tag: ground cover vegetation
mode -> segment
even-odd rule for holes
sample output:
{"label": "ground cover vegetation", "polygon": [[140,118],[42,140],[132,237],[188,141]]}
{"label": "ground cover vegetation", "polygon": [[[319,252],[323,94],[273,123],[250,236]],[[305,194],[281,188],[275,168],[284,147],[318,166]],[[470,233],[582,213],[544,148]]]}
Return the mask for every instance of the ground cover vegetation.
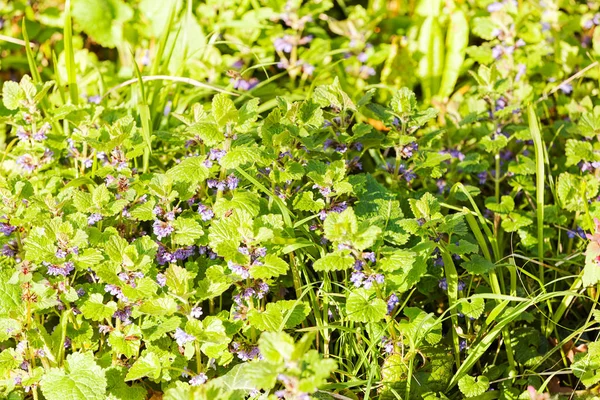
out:
{"label": "ground cover vegetation", "polygon": [[84,400],[275,399],[506,399],[595,398],[600,380],[599,300],[600,268],[600,64],[600,3],[569,0],[369,1],[319,0],[72,0],[0,1],[0,397],[10,399]]}

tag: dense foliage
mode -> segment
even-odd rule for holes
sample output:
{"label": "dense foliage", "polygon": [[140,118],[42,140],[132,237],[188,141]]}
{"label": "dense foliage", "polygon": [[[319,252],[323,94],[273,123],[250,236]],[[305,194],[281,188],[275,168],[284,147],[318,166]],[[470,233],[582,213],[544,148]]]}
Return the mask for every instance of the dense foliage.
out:
{"label": "dense foliage", "polygon": [[600,64],[600,3],[563,0],[384,1],[180,0],[47,0],[36,2],[0,0],[0,147],[0,397],[11,399],[83,400],[202,399],[501,399],[594,398],[600,383],[599,299],[600,269]]}

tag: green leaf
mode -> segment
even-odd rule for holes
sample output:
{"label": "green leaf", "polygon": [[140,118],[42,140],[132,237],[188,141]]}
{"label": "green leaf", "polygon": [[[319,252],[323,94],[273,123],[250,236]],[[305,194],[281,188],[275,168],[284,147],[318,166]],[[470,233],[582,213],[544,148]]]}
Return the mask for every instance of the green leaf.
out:
{"label": "green leaf", "polygon": [[5,107],[10,110],[16,110],[21,106],[21,102],[25,100],[25,95],[23,91],[17,82],[11,81],[5,81],[3,85],[2,91],[3,101]]}
{"label": "green leaf", "polygon": [[412,338],[412,343],[418,344],[420,342],[424,339],[430,344],[437,344],[442,338],[441,323],[437,321],[435,316],[431,313],[427,313],[420,309],[415,307],[405,307],[404,314],[410,319],[400,321],[399,325],[399,329],[403,334],[408,335]]}
{"label": "green leaf", "polygon": [[125,380],[128,381],[136,380],[145,377],[147,377],[154,381],[158,381],[160,379],[162,367],[160,359],[158,355],[153,352],[148,352],[141,357],[137,359],[130,369],[126,376]]}
{"label": "green leaf", "polygon": [[104,370],[95,363],[93,353],[77,353],[69,354],[66,359],[64,369],[54,368],[50,369],[43,377],[41,381],[41,386],[42,392],[47,400],[105,400],[105,394],[107,383]]}
{"label": "green leaf", "polygon": [[349,242],[353,236],[358,232],[358,222],[353,209],[352,208],[348,208],[340,213],[329,213],[324,222],[324,233],[326,238],[336,244]]}
{"label": "green leaf", "polygon": [[255,279],[264,279],[262,280],[273,278],[282,275],[286,273],[289,267],[285,261],[278,257],[272,254],[267,254],[263,261],[263,265],[255,265],[250,268],[250,275]]}
{"label": "green leaf", "polygon": [[360,288],[353,291],[349,294],[346,303],[346,310],[349,321],[364,322],[377,322],[384,318],[387,312],[387,307],[386,302],[381,299],[377,298],[374,290],[368,290]]}
{"label": "green leaf", "polygon": [[295,347],[293,338],[284,332],[271,333],[269,332],[263,332],[258,342],[260,351],[265,360],[271,363],[278,364],[291,360]]}
{"label": "green leaf", "polygon": [[104,305],[103,300],[103,295],[97,293],[93,293],[87,301],[82,305],[80,309],[84,317],[93,321],[97,321],[110,320],[117,309],[117,305],[114,301],[110,301]]}
{"label": "green leaf", "polygon": [[113,48],[119,45],[123,42],[123,24],[134,16],[132,8],[121,0],[73,0],[73,7],[72,14],[75,20],[82,29],[95,41],[105,47]]}
{"label": "green leaf", "polygon": [[230,169],[234,169],[242,165],[249,163],[254,163],[262,160],[261,150],[257,147],[238,146],[232,149],[224,156],[219,160],[219,164],[224,168]]}
{"label": "green leaf", "polygon": [[484,147],[485,151],[489,153],[496,153],[505,147],[508,143],[508,139],[503,135],[499,135],[492,139],[489,135],[480,140],[480,145]]}
{"label": "green leaf", "polygon": [[598,192],[599,186],[598,180],[593,175],[587,175],[583,177],[564,172],[559,175],[557,186],[557,193],[562,207],[568,211],[579,212],[583,212],[585,208],[584,204],[589,200],[594,198]]}
{"label": "green leaf", "polygon": [[495,267],[494,263],[493,263],[480,255],[476,254],[471,257],[471,259],[462,263],[462,267],[467,271],[472,274],[480,275],[484,275],[492,271]]}
{"label": "green leaf", "polygon": [[193,277],[192,273],[188,271],[184,268],[175,264],[171,264],[165,273],[166,280],[166,284],[171,291],[180,296],[188,295],[189,286],[191,282]]}
{"label": "green leaf", "polygon": [[189,127],[188,130],[193,136],[197,136],[206,144],[210,146],[215,146],[220,144],[226,139],[224,134],[217,124],[208,122],[199,122]]}
{"label": "green leaf", "polygon": [[173,243],[184,246],[188,246],[194,244],[204,233],[200,224],[191,218],[183,218],[179,217],[172,223],[174,230],[172,237]]}
{"label": "green leaf", "polygon": [[489,387],[489,380],[486,376],[482,375],[476,378],[466,375],[459,380],[458,385],[460,390],[464,396],[468,398],[478,396],[484,393]]}
{"label": "green leaf", "polygon": [[401,269],[402,270],[406,271],[412,268],[414,262],[416,261],[417,257],[416,253],[408,250],[402,249],[394,249],[394,251],[387,254],[377,262],[378,268],[385,272],[393,272]]}
{"label": "green leaf", "polygon": [[212,114],[215,120],[217,125],[221,128],[228,124],[237,123],[238,117],[238,112],[233,102],[227,95],[221,93],[216,95],[213,99],[212,104]]}
{"label": "green leaf", "polygon": [[323,257],[317,260],[313,265],[314,271],[337,271],[346,270],[352,268],[354,264],[354,258],[346,251],[336,251],[336,252],[327,254]]}
{"label": "green leaf", "polygon": [[492,201],[486,201],[486,207],[490,210],[497,213],[503,214],[507,214],[513,211],[515,204],[513,198],[509,196],[501,196],[501,203],[496,203],[494,198],[488,198]]}
{"label": "green leaf", "polygon": [[480,317],[484,311],[485,307],[485,303],[484,299],[480,298],[464,298],[459,300],[458,304],[458,308],[459,312],[470,318],[475,318],[475,319]]}
{"label": "green leaf", "polygon": [[412,114],[414,110],[417,110],[417,103],[415,94],[408,87],[404,87],[399,90],[395,92],[390,103],[390,107],[398,114],[402,116],[407,116]]}
{"label": "green leaf", "polygon": [[195,185],[207,179],[209,175],[208,168],[203,163],[206,157],[202,156],[197,156],[195,157],[190,157],[184,158],[181,162],[170,169],[165,174],[171,178],[172,178],[173,182],[183,182]]}
{"label": "green leaf", "polygon": [[440,210],[440,206],[438,201],[432,194],[427,192],[418,200],[413,199],[409,199],[410,207],[412,211],[414,216],[418,219],[423,218],[427,220],[439,218],[441,217]]}
{"label": "green leaf", "polygon": [[132,357],[138,353],[141,343],[141,330],[136,324],[130,324],[125,327],[122,332],[116,329],[110,332],[108,339],[108,341],[114,353],[119,357],[123,355],[126,357]]}
{"label": "green leaf", "polygon": [[295,210],[317,212],[323,209],[325,205],[325,203],[323,199],[314,200],[314,193],[307,191],[303,191],[296,196],[294,200],[293,206]]}
{"label": "green leaf", "polygon": [[593,342],[588,344],[588,349],[587,353],[575,353],[575,359],[571,367],[574,375],[581,380],[582,383],[588,388],[600,382],[600,342]]}

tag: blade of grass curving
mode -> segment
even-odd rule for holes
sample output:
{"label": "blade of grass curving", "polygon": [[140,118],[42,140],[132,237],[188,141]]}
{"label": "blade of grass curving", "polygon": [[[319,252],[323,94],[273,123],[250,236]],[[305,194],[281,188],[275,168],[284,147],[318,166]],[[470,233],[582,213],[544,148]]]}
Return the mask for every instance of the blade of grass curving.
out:
{"label": "blade of grass curving", "polygon": [[[451,255],[444,246],[441,250],[441,253],[444,264],[445,273],[447,284],[447,288],[449,308],[453,309],[457,303],[458,299],[458,274]],[[452,335],[456,367],[460,368],[460,351],[458,334],[456,330],[458,326],[458,318],[456,310],[451,312],[452,330]]]}
{"label": "blade of grass curving", "polygon": [[538,118],[532,105],[528,105],[528,110],[529,126],[534,144],[536,163],[536,203],[537,225],[538,253],[538,257],[540,262],[539,269],[539,278],[543,285],[544,281],[544,269],[543,265],[544,257],[544,238],[543,234],[544,212],[544,186],[545,179],[544,175],[545,171],[544,160],[544,154],[543,141],[541,135]]}
{"label": "blade of grass curving", "polygon": [[75,62],[74,57],[74,53],[72,37],[71,1],[72,0],[67,0],[65,5],[64,26],[63,36],[64,38],[64,47],[66,63],[66,66],[70,96],[72,104],[77,105],[79,101]]}
{"label": "blade of grass curving", "polygon": [[149,160],[152,150],[151,135],[152,137],[151,119],[150,110],[147,101],[145,89],[140,69],[135,61],[134,62],[135,70],[140,87],[140,99],[138,103],[140,120],[142,125],[142,134],[146,145],[143,156],[143,171],[144,173],[148,172],[149,166]]}
{"label": "blade of grass curving", "polygon": [[245,177],[249,181],[259,189],[269,196],[275,202],[282,213],[283,218],[285,223],[288,227],[293,227],[291,217],[294,217],[293,213],[290,211],[282,200],[263,185],[257,180],[239,167],[237,167],[236,171]]}
{"label": "blade of grass curving", "polygon": [[495,327],[490,330],[478,343],[471,347],[469,354],[458,369],[446,388],[448,392],[457,385],[459,380],[469,372],[477,362],[486,352],[489,347],[495,342],[497,338],[508,325],[515,320],[530,307],[540,303],[548,301],[551,299],[567,295],[570,292],[558,291],[557,292],[543,293],[533,298],[519,304],[509,313],[498,321]]}
{"label": "blade of grass curving", "polygon": [[24,39],[26,55],[30,71],[33,81],[37,84],[41,84],[42,80],[38,69],[36,64],[32,49],[32,45],[30,42],[26,27],[26,21],[24,17],[22,20],[22,34]]}
{"label": "blade of grass curving", "polygon": [[60,74],[58,68],[58,62],[55,51],[52,51],[52,59],[54,70],[54,74],[58,89],[63,104],[65,104],[67,100],[66,101],[66,96],[65,91],[60,78]]}

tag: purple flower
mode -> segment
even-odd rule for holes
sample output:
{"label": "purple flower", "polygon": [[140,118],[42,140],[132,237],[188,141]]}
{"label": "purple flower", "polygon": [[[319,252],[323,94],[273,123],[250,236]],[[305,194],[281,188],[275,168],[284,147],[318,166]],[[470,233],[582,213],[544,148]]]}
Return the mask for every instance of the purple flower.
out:
{"label": "purple flower", "polygon": [[369,58],[367,54],[365,52],[361,52],[357,57],[357,58],[360,62],[365,63],[368,59]]}
{"label": "purple flower", "polygon": [[573,86],[569,83],[564,83],[559,86],[559,87],[561,91],[565,94],[569,94],[572,93],[573,89]]}
{"label": "purple flower", "polygon": [[202,308],[200,307],[194,307],[191,311],[190,315],[194,318],[199,319],[203,314]]}
{"label": "purple flower", "polygon": [[88,103],[96,104],[100,104],[102,99],[100,95],[92,95],[87,98]]}
{"label": "purple flower", "polygon": [[164,274],[160,273],[158,273],[156,277],[156,280],[158,284],[160,287],[164,287],[166,284],[166,277]]}
{"label": "purple flower", "polygon": [[374,252],[364,252],[362,255],[364,259],[365,259],[371,262],[371,263],[375,263],[376,261],[376,256]]}
{"label": "purple flower", "polygon": [[16,229],[16,227],[6,223],[1,223],[0,221],[0,233],[2,233],[6,236],[8,236],[12,234]]}
{"label": "purple flower", "polygon": [[228,266],[230,270],[234,273],[238,275],[243,279],[246,279],[250,277],[249,271],[248,268],[232,262],[233,261],[228,261]]}
{"label": "purple flower", "polygon": [[170,99],[165,105],[163,112],[163,116],[167,116],[171,113],[172,107],[172,102]]}
{"label": "purple flower", "polygon": [[174,336],[173,336],[179,346],[182,347],[187,343],[196,340],[196,337],[187,333],[183,330],[181,328],[177,328],[175,332]]}
{"label": "purple flower", "polygon": [[116,297],[120,300],[124,302],[128,301],[128,299],[122,292],[121,288],[115,285],[111,284],[106,284],[105,287],[105,291]]}
{"label": "purple flower", "polygon": [[389,354],[393,353],[394,349],[394,345],[393,341],[388,338],[384,336],[381,340],[381,346],[384,350],[384,352]]}
{"label": "purple flower", "polygon": [[496,3],[491,3],[491,4],[487,6],[487,11],[491,13],[494,12],[501,11],[504,5],[502,2],[494,2]]}
{"label": "purple flower", "polygon": [[158,241],[170,235],[174,230],[172,226],[169,222],[165,222],[158,220],[156,220],[153,224],[153,229],[154,233],[157,237]]}
{"label": "purple flower", "polygon": [[74,270],[74,266],[73,262],[69,261],[61,265],[51,264],[47,262],[43,261],[42,264],[46,266],[47,268],[48,275],[55,276],[61,275],[63,276],[67,276]]}
{"label": "purple flower", "polygon": [[447,291],[448,287],[447,281],[445,277],[441,279],[440,279],[438,283],[439,288],[440,288],[445,291]]}
{"label": "purple flower", "polygon": [[501,45],[497,45],[492,48],[492,54],[493,58],[497,60],[498,59],[504,54],[504,49]]}
{"label": "purple flower", "polygon": [[214,161],[218,161],[224,156],[228,153],[224,150],[218,149],[213,149],[215,148],[209,150],[209,159]]}
{"label": "purple flower", "polygon": [[279,38],[275,39],[274,44],[276,51],[286,53],[291,53],[292,50],[294,45],[294,40],[293,36],[289,35],[285,35],[283,38]]}
{"label": "purple flower", "polygon": [[113,318],[117,318],[123,322],[129,322],[129,316],[130,318],[132,312],[131,307],[127,306],[121,310],[114,311]]}
{"label": "purple flower", "polygon": [[322,196],[327,197],[331,195],[332,194],[332,190],[331,188],[326,186],[321,186],[316,184],[311,187],[314,189],[318,189]]}
{"label": "purple flower", "polygon": [[478,173],[477,176],[479,180],[479,184],[482,185],[486,183],[487,179],[487,172],[485,171]]}
{"label": "purple flower", "polygon": [[400,302],[399,299],[395,293],[391,294],[387,301],[387,311],[388,315],[392,315],[391,314],[395,308]]}
{"label": "purple flower", "polygon": [[25,154],[17,158],[16,163],[18,165],[24,170],[29,172],[33,172],[37,167],[37,164],[34,159],[30,154]]}
{"label": "purple flower", "polygon": [[198,386],[204,384],[208,379],[207,375],[203,373],[199,373],[199,374],[191,378],[189,381],[190,386]]}
{"label": "purple flower", "polygon": [[103,216],[99,213],[93,213],[88,217],[87,221],[88,225],[93,226],[91,225],[95,225],[98,222],[103,219]]}
{"label": "purple flower", "polygon": [[211,220],[214,216],[214,213],[212,209],[200,203],[198,206],[198,214],[200,214],[202,220],[205,221]]}
{"label": "purple flower", "polygon": [[466,340],[462,339],[459,342],[459,349],[460,351],[464,351],[467,347],[467,343]]}
{"label": "purple flower", "polygon": [[315,68],[315,66],[311,64],[304,62],[302,64],[302,71],[307,75],[312,76],[314,72]]}
{"label": "purple flower", "polygon": [[350,280],[354,285],[356,287],[360,287],[363,283],[364,280],[366,276],[363,272],[357,271],[356,271],[351,274]]}
{"label": "purple flower", "polygon": [[463,291],[465,289],[466,285],[463,281],[459,280],[458,283],[458,291]]}
{"label": "purple flower", "polygon": [[521,77],[525,74],[527,68],[525,64],[518,64],[517,68],[518,70],[518,71],[515,77],[515,81],[520,81]]}
{"label": "purple flower", "polygon": [[236,89],[242,91],[247,91],[252,89],[257,86],[260,82],[257,78],[253,77],[248,80],[240,78],[237,79],[231,78],[230,82],[233,84],[234,89]]}
{"label": "purple flower", "polygon": [[234,175],[232,174],[227,177],[227,183],[226,183],[229,190],[233,190],[237,188],[239,181],[239,179]]}

